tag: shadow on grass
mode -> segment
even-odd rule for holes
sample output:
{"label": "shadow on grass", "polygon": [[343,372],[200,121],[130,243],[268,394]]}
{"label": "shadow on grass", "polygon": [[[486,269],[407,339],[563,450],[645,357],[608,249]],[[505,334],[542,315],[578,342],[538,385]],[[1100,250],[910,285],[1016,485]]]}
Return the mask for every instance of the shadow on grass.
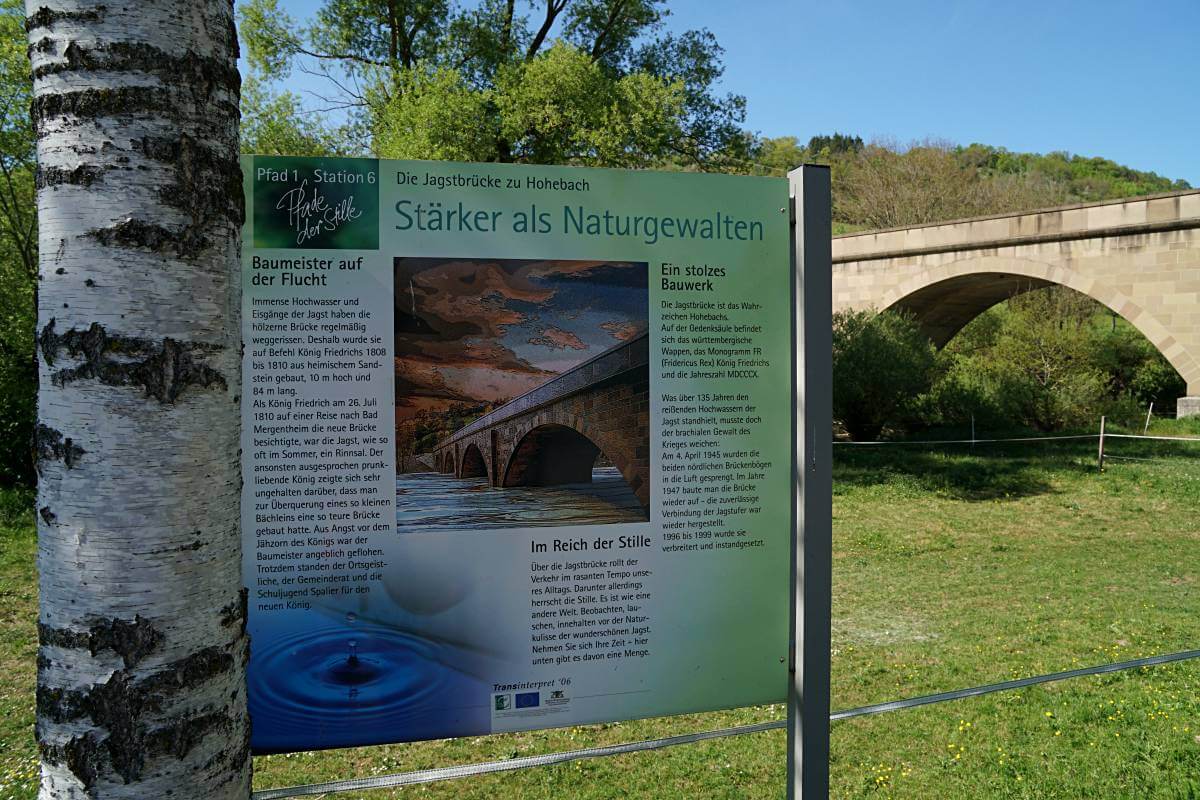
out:
{"label": "shadow on grass", "polygon": [[978,445],[972,451],[966,445],[939,445],[903,444],[872,446],[834,445],[834,490],[837,494],[840,487],[888,487],[900,492],[929,493],[966,501],[986,501],[998,499],[1012,499],[1057,491],[1051,481],[1052,476],[1067,471],[1086,472],[1091,467],[1088,461],[1095,445],[1085,440],[1081,442]]}

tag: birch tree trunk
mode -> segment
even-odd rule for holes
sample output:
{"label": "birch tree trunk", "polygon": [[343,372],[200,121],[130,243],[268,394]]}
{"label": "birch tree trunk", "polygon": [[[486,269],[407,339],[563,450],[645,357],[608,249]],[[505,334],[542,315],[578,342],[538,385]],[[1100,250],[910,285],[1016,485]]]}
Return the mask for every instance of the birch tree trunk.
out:
{"label": "birch tree trunk", "polygon": [[239,268],[242,180],[237,160],[239,82],[232,0],[26,0],[34,84],[33,118],[38,137],[40,241],[38,471],[40,605],[37,728],[42,757],[41,798],[248,798],[250,773],[244,673],[248,650],[239,569]]}

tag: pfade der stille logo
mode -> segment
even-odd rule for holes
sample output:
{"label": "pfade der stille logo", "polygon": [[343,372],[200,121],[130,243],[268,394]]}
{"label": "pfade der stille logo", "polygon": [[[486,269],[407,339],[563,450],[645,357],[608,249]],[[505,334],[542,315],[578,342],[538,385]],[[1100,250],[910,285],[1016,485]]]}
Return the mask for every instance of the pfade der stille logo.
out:
{"label": "pfade der stille logo", "polygon": [[376,250],[379,242],[379,180],[378,161],[373,159],[277,157],[256,156],[253,168],[253,243],[256,248]]}

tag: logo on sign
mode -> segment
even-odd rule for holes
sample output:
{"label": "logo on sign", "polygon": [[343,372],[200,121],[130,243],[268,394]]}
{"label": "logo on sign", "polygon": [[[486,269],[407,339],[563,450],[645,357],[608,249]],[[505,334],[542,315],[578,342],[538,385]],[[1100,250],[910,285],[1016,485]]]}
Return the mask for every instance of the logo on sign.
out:
{"label": "logo on sign", "polygon": [[318,159],[258,156],[253,160],[253,239],[255,247],[289,249],[378,249],[379,173],[377,160],[325,158]]}
{"label": "logo on sign", "polygon": [[499,711],[509,710],[512,706],[512,699],[511,695],[503,694],[498,694],[494,696],[494,710]]}
{"label": "logo on sign", "polygon": [[539,707],[540,703],[540,692],[529,692],[527,693],[520,693],[515,696],[516,709]]}

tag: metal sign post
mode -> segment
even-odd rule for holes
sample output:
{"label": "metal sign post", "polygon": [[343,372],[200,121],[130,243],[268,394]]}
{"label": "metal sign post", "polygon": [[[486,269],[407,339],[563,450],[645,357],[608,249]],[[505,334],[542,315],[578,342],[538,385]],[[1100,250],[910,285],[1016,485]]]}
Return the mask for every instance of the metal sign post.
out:
{"label": "metal sign post", "polygon": [[792,590],[788,716],[787,797],[796,800],[815,800],[829,797],[829,741],[831,620],[832,370],[831,201],[829,168],[808,164],[789,173],[793,233],[792,244],[794,331],[793,416],[794,420]]}

